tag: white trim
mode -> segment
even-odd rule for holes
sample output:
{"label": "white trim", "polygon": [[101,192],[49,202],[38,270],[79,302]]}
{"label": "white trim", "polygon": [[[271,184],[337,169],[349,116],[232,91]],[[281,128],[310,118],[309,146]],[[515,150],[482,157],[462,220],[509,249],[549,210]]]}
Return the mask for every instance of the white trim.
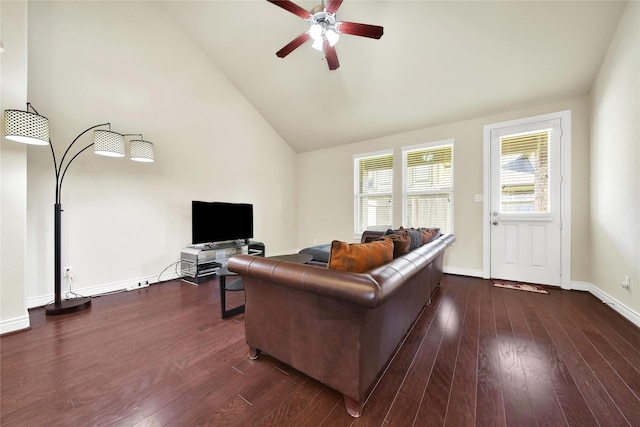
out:
{"label": "white trim", "polygon": [[415,151],[428,148],[434,148],[447,146],[452,145],[453,147],[456,138],[450,138],[442,140],[431,142],[417,144],[409,146],[405,146],[401,147],[401,151],[403,154],[408,151]]}
{"label": "white trim", "polygon": [[621,302],[611,296],[594,285],[590,283],[585,282],[571,281],[570,283],[571,289],[575,290],[586,291],[590,293],[603,302],[603,303],[608,305],[626,319],[640,328],[640,314]]}
{"label": "white trim", "polygon": [[364,158],[381,156],[391,154],[393,155],[393,149],[386,149],[384,150],[380,150],[378,151],[359,154],[354,154],[353,157],[354,162],[360,159]]}
{"label": "white trim", "polygon": [[590,290],[593,286],[591,283],[578,281],[571,281],[571,290],[576,290],[590,292]]}
{"label": "white trim", "polygon": [[4,334],[18,331],[30,328],[30,319],[28,314],[26,315],[10,319],[2,320],[0,323],[0,334]]}
{"label": "white trim", "polygon": [[[128,288],[133,287],[142,281],[147,281],[150,285],[162,281],[172,280],[181,278],[181,276],[173,271],[163,273],[159,281],[158,275],[149,276],[126,280],[117,282],[107,283],[79,289],[72,289],[73,291],[85,296],[95,296],[107,293],[128,290]],[[53,293],[44,295],[28,298],[26,302],[28,308],[41,307],[50,303],[55,299]],[[62,293],[66,292],[64,289]]]}
{"label": "white trim", "polygon": [[491,188],[490,164],[491,150],[491,131],[499,128],[525,125],[534,122],[554,120],[559,119],[561,131],[560,147],[561,153],[561,250],[561,289],[571,289],[571,160],[571,110],[565,110],[557,112],[519,119],[490,124],[483,126],[483,254],[483,264],[482,277],[486,279],[490,278],[490,252],[491,244],[490,240]]}
{"label": "white trim", "polygon": [[443,272],[447,274],[459,275],[464,276],[483,278],[483,272],[482,270],[463,268],[461,267],[443,266]]}
{"label": "white trim", "polygon": [[572,139],[571,110],[566,110],[555,114],[560,117],[561,123],[561,136],[560,140],[561,158],[561,260],[561,287],[564,289],[571,289],[571,230],[572,226],[571,196],[572,187],[571,174],[571,143]]}

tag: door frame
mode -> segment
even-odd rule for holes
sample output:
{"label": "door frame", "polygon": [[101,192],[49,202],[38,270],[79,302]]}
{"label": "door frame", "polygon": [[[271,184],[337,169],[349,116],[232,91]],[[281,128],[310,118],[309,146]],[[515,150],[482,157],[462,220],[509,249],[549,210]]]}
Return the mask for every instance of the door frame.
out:
{"label": "door frame", "polygon": [[565,110],[557,112],[495,123],[483,126],[483,257],[483,278],[487,279],[491,278],[491,232],[490,228],[491,216],[491,132],[496,129],[529,124],[537,122],[558,119],[560,120],[561,133],[560,142],[561,169],[560,174],[560,195],[561,251],[561,267],[560,288],[565,289],[571,289],[571,110]]}

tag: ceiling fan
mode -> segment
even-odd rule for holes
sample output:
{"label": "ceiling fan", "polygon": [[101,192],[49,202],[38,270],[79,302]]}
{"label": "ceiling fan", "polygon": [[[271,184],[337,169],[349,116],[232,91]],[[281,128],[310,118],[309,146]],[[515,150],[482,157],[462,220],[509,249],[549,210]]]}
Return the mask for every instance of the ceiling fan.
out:
{"label": "ceiling fan", "polygon": [[335,15],[343,0],[327,0],[326,7],[323,0],[321,4],[308,11],[289,0],[266,0],[304,19],[309,22],[309,30],[300,35],[275,54],[282,59],[311,38],[314,41],[312,47],[325,53],[329,69],[334,70],[340,67],[335,47],[341,33],[377,39],[381,38],[383,34],[383,27],[379,26],[343,21],[336,21]]}

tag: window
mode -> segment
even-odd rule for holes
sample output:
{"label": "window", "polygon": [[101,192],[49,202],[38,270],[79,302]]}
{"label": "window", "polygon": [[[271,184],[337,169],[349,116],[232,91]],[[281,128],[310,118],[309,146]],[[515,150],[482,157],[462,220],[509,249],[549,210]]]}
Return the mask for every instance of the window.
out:
{"label": "window", "polygon": [[443,233],[453,233],[453,139],[419,146],[403,147],[403,215],[405,227],[439,227]]}
{"label": "window", "polygon": [[391,150],[385,152],[359,156],[354,156],[354,189],[355,221],[354,228],[357,235],[368,229],[379,229],[384,230],[391,228],[392,222],[393,165],[393,155]]}
{"label": "window", "polygon": [[500,138],[500,186],[501,190],[500,199],[500,213],[549,213],[549,144],[551,129],[537,132],[506,136]]}

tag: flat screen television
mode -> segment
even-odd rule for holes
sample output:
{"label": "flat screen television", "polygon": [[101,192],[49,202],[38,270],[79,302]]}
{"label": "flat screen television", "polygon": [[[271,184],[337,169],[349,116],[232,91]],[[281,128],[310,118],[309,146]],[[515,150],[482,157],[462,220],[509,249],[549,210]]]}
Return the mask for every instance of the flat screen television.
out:
{"label": "flat screen television", "polygon": [[192,201],[192,244],[220,242],[227,241],[253,238],[253,205],[244,203],[232,203],[214,202]]}

